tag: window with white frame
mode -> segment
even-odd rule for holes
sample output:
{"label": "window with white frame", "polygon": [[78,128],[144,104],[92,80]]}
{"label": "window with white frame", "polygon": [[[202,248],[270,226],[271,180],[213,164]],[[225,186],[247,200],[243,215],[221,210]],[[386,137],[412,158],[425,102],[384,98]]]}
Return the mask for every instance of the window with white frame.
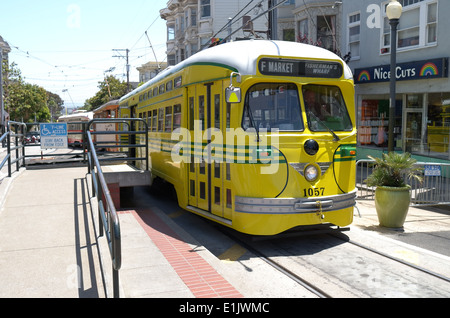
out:
{"label": "window with white frame", "polygon": [[308,19],[303,19],[298,22],[298,34],[297,41],[303,43],[309,43],[309,36],[308,23]]}
{"label": "window with white frame", "polygon": [[360,12],[355,12],[357,13],[353,13],[348,16],[348,50],[351,54],[352,59],[356,59],[360,57],[360,34],[361,20],[361,16]]}
{"label": "window with white frame", "polygon": [[167,40],[170,41],[175,39],[175,26],[172,24],[171,24],[167,26]]}
{"label": "window with white frame", "polygon": [[201,0],[200,3],[200,17],[203,18],[207,18],[211,16],[211,5],[210,0]]}
{"label": "window with white frame", "polygon": [[198,44],[196,43],[191,43],[190,45],[191,55],[193,55],[198,52]]}
{"label": "window with white frame", "polygon": [[437,2],[433,3],[428,4],[428,9],[426,33],[427,37],[426,42],[428,44],[433,44],[437,43]]}
{"label": "window with white frame", "polygon": [[[423,48],[424,47],[437,44],[437,30],[438,20],[437,16],[438,8],[438,4],[436,0],[402,0],[403,9],[398,26],[398,41],[397,46],[399,51],[407,49]],[[390,25],[384,9],[384,22],[381,49],[381,53],[389,53],[390,41]]]}
{"label": "window with white frame", "polygon": [[191,10],[191,26],[196,26],[197,24],[197,10],[193,8]]}
{"label": "window with white frame", "polygon": [[184,31],[184,19],[181,15],[179,18],[180,25],[179,23],[180,28],[180,32],[183,33]]}
{"label": "window with white frame", "polygon": [[317,41],[318,45],[326,49],[333,51],[337,48],[336,33],[336,15],[323,15],[321,16],[317,16],[317,22],[316,26],[317,30]]}

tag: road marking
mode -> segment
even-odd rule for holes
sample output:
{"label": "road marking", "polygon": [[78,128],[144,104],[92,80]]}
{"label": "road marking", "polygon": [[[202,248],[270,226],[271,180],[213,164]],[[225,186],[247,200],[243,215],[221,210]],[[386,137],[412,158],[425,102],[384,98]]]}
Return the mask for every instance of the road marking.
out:
{"label": "road marking", "polygon": [[420,262],[420,254],[417,253],[413,251],[405,250],[398,250],[394,251],[395,256],[403,260],[418,266]]}
{"label": "road marking", "polygon": [[168,214],[169,218],[174,219],[180,216],[185,214],[185,210],[178,210],[178,211]]}
{"label": "road marking", "polygon": [[236,261],[248,251],[237,243],[220,255],[217,257],[221,260],[227,262],[232,262]]}

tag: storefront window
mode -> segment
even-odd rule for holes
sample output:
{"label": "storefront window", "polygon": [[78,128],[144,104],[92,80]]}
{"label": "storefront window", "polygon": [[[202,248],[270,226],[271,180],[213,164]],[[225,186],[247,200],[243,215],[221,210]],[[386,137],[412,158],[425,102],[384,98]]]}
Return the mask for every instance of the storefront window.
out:
{"label": "storefront window", "polygon": [[[445,92],[441,93],[433,93],[405,94],[402,102],[397,95],[394,129],[394,145],[398,150],[402,150],[413,154],[442,159],[450,159],[450,92]],[[369,147],[387,147],[388,141],[389,113],[389,98],[381,99],[386,96],[380,96],[380,99],[372,98],[362,99],[361,105],[358,110],[361,118],[358,127],[358,141],[360,146]]]}
{"label": "storefront window", "polygon": [[423,94],[408,94],[406,98],[407,102],[406,108],[423,108]]}
{"label": "storefront window", "polygon": [[450,92],[448,93],[432,93],[428,94],[428,109],[427,132],[427,140],[429,151],[429,155],[442,158],[449,159],[450,154],[449,150],[450,122]]}
{"label": "storefront window", "polygon": [[423,103],[425,94],[407,94],[405,98],[406,106],[404,117],[404,122],[403,124],[405,133],[404,136],[405,151],[412,153],[421,154],[425,152],[426,148],[426,137],[424,122],[425,124],[424,103]]}
{"label": "storefront window", "polygon": [[[358,141],[360,145],[382,147],[387,147],[388,143],[389,110],[389,98],[384,98],[382,99],[363,99],[359,111],[361,115],[360,124],[358,128]],[[401,126],[402,104],[402,100],[396,100],[394,130],[394,147],[401,147]]]}

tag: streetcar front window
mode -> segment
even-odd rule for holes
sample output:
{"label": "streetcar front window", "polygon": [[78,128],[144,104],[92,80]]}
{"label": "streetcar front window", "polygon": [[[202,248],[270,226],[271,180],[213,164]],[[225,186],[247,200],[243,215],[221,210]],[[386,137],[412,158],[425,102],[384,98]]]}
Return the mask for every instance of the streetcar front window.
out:
{"label": "streetcar front window", "polygon": [[242,127],[246,130],[252,128],[269,131],[273,130],[286,131],[300,131],[304,130],[304,125],[302,121],[298,90],[296,84],[286,83],[261,83],[253,86],[249,89],[246,95]]}
{"label": "streetcar front window", "polygon": [[348,111],[340,89],[336,86],[314,85],[305,85],[302,89],[303,97],[308,125],[311,131],[352,131],[352,125]]}

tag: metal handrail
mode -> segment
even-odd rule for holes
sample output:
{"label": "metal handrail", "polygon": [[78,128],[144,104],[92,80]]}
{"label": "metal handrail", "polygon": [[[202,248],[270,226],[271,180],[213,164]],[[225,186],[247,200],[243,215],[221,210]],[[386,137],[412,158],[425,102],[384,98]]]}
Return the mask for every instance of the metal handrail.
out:
{"label": "metal handrail", "polygon": [[[136,144],[125,144],[119,143],[116,145],[105,144],[101,142],[96,142],[95,145],[104,145],[104,147],[113,148],[128,148],[128,157],[121,157],[117,159],[112,158],[108,158],[100,159],[100,161],[135,161],[140,160],[145,161],[146,170],[149,170],[149,160],[148,137],[148,125],[146,121],[140,118],[122,118],[118,119],[112,118],[95,118],[97,119],[90,120],[87,125],[86,130],[87,131],[91,132],[91,135],[145,135],[146,141],[144,145],[135,143]],[[92,127],[94,123],[114,123],[123,124],[127,125],[128,129],[127,130],[111,131],[106,132],[104,131],[91,131]],[[145,148],[145,156],[141,157],[131,156],[131,148]],[[130,129],[132,122],[141,122],[145,127],[143,131],[135,131]]]}
{"label": "metal handrail", "polygon": [[[12,170],[11,168],[13,164],[16,164],[16,171],[19,171],[21,166],[20,163],[22,159],[23,163],[22,166],[25,166],[25,147],[23,143],[23,139],[26,133],[26,124],[18,122],[12,121],[8,121],[7,126],[6,132],[2,135],[0,139],[0,144],[6,138],[7,150],[7,154],[0,164],[0,170],[8,161],[8,177],[12,177]],[[15,159],[12,159],[11,152],[15,150]],[[11,146],[11,138],[14,138],[14,142],[13,146]],[[22,129],[22,133],[18,133],[19,127],[23,128]],[[11,126],[15,126],[15,132],[12,131]],[[20,150],[22,150],[22,154],[23,155],[19,156]]]}
{"label": "metal handrail", "polygon": [[[0,170],[4,167],[5,163],[9,160],[10,156],[10,155],[8,152],[7,154],[0,164]],[[5,132],[0,138],[0,145],[1,145],[4,139],[8,137],[9,137],[9,131]]]}
{"label": "metal handrail", "polygon": [[88,155],[88,166],[91,174],[93,187],[93,194],[97,196],[98,203],[99,221],[102,220],[102,225],[99,224],[99,236],[102,237],[105,231],[112,261],[113,279],[113,288],[114,298],[119,298],[119,270],[121,267],[121,242],[120,225],[118,216],[109,190],[100,165],[92,139],[91,132],[87,129]]}

